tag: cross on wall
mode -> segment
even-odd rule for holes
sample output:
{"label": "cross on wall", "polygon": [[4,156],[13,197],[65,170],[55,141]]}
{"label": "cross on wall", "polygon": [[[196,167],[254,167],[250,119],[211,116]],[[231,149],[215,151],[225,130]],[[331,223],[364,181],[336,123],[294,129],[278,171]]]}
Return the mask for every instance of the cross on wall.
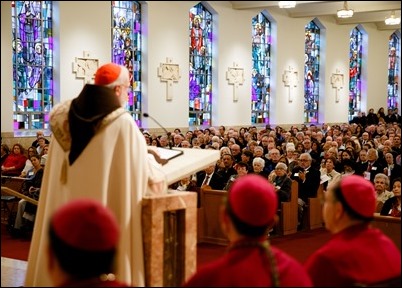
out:
{"label": "cross on wall", "polygon": [[75,73],[77,79],[84,79],[84,83],[86,84],[88,83],[92,83],[95,77],[95,74],[99,66],[99,60],[95,58],[92,58],[89,51],[84,51],[83,53],[83,57],[77,57],[75,58],[75,62],[73,62],[73,73]]}
{"label": "cross on wall", "polygon": [[289,69],[284,71],[283,77],[282,79],[286,87],[289,87],[289,100],[288,100],[290,103],[293,102],[293,94],[292,92],[293,88],[296,88],[298,84],[298,73],[293,67],[289,67]]}
{"label": "cross on wall", "polygon": [[331,82],[332,88],[335,88],[335,95],[336,103],[340,102],[339,101],[339,96],[338,91],[339,93],[340,89],[343,89],[344,81],[344,74],[341,74],[339,70],[337,68],[336,73],[331,74]]}
{"label": "cross on wall", "polygon": [[230,84],[234,86],[233,90],[233,101],[238,101],[237,90],[238,86],[243,84],[245,80],[244,73],[244,68],[240,68],[236,62],[234,62],[233,67],[229,67],[227,72],[226,73],[226,79],[228,80],[228,84]]}
{"label": "cross on wall", "polygon": [[180,75],[179,66],[178,64],[173,64],[172,62],[172,58],[167,57],[166,59],[166,63],[161,63],[159,68],[158,66],[158,75],[160,78],[161,82],[166,82],[167,86],[166,99],[168,100],[172,100],[173,98],[173,83],[177,83],[181,77]]}

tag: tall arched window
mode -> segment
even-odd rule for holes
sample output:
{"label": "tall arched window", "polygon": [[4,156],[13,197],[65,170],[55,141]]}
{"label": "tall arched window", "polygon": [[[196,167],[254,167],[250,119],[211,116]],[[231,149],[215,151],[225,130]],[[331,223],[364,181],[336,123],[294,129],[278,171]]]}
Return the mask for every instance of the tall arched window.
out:
{"label": "tall arched window", "polygon": [[128,94],[128,99],[126,108],[128,112],[130,112],[138,126],[141,127],[141,101],[142,97],[141,90],[141,15],[140,4],[136,1],[112,1],[112,62],[126,66],[130,73],[131,88]]}
{"label": "tall arched window", "polygon": [[49,113],[53,105],[53,43],[52,20],[52,1],[12,1],[12,34],[13,40],[12,44],[13,54],[13,97],[14,101],[13,105],[14,131],[22,130],[49,129]]}
{"label": "tall arched window", "polygon": [[252,71],[251,111],[251,123],[269,123],[270,95],[270,76],[271,60],[270,56],[271,40],[271,24],[265,16],[261,12],[258,15],[252,18],[252,60],[253,64]]}
{"label": "tall arched window", "polygon": [[320,28],[312,20],[305,28],[305,53],[304,76],[304,119],[305,123],[318,123],[319,91],[319,75],[320,43]]}
{"label": "tall arched window", "polygon": [[398,97],[398,81],[399,77],[400,49],[400,39],[394,32],[390,37],[389,41],[388,62],[388,77],[387,102],[388,108],[399,108]]}
{"label": "tall arched window", "polygon": [[189,14],[189,61],[190,65],[189,70],[189,126],[195,126],[200,125],[211,126],[212,100],[212,18],[212,14],[200,3],[190,9]]}
{"label": "tall arched window", "polygon": [[361,74],[362,58],[363,36],[362,32],[356,27],[351,31],[350,36],[349,68],[349,120],[352,120],[354,116],[357,116],[358,112],[361,111]]}

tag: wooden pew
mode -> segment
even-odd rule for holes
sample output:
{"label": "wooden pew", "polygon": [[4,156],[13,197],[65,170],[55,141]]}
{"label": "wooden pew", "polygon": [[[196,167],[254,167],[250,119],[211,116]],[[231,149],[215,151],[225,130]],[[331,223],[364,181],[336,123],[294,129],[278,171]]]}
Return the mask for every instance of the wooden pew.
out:
{"label": "wooden pew", "polygon": [[199,227],[197,231],[201,234],[197,238],[201,244],[202,242],[206,243],[223,245],[227,245],[229,241],[225,234],[222,232],[219,219],[219,212],[222,204],[226,196],[227,191],[223,190],[214,190],[209,187],[202,187],[200,190],[201,195],[200,199],[201,201],[198,215],[199,217],[197,222]]}
{"label": "wooden pew", "polygon": [[1,187],[7,187],[17,192],[21,192],[23,183],[26,179],[27,178],[17,177],[5,176],[1,176]]}
{"label": "wooden pew", "polygon": [[372,226],[377,228],[383,231],[389,238],[393,240],[397,247],[401,250],[401,218],[399,217],[385,216],[380,215],[380,213],[375,213],[374,215],[374,219],[372,222]]}
{"label": "wooden pew", "polygon": [[293,234],[297,232],[298,218],[298,182],[292,179],[291,196],[289,202],[282,202],[281,204],[279,224],[279,234],[286,235]]}
{"label": "wooden pew", "polygon": [[317,191],[317,197],[309,198],[308,197],[307,225],[307,229],[314,230],[312,229],[317,229],[323,227],[322,209],[322,205],[324,198],[324,193],[323,184],[320,184],[320,185]]}
{"label": "wooden pew", "polygon": [[29,200],[32,204],[31,200],[36,201],[20,193],[22,189],[22,186],[26,178],[7,176],[1,176],[1,223],[9,225],[13,220],[17,212],[18,202],[21,199],[26,199],[23,197],[29,198],[28,202]]}
{"label": "wooden pew", "polygon": [[23,199],[35,205],[38,205],[38,201],[23,194],[13,190],[7,187],[3,187],[2,185],[1,190],[1,191],[3,195],[8,194],[8,195],[17,196],[15,197]]}

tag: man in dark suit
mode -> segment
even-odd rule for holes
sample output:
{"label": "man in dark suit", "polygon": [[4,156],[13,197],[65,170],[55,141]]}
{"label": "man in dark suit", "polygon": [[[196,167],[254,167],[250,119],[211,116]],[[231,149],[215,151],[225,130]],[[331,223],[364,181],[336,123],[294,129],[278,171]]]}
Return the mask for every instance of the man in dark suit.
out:
{"label": "man in dark suit", "polygon": [[308,198],[317,197],[317,193],[320,183],[320,171],[312,166],[312,158],[310,154],[305,152],[300,155],[299,160],[300,166],[296,167],[293,169],[291,178],[297,181],[299,185],[298,191],[299,217],[299,224],[303,223],[304,211],[308,202]]}
{"label": "man in dark suit", "polygon": [[220,162],[223,164],[216,167],[215,173],[222,175],[222,179],[223,187],[225,186],[231,176],[238,173],[234,167],[235,162],[233,156],[230,154],[223,154],[221,157]]}
{"label": "man in dark suit", "polygon": [[364,173],[363,171],[363,176],[368,180],[369,180],[373,183],[374,183],[374,179],[376,174],[381,173],[385,172],[384,171],[385,166],[378,160],[379,156],[378,155],[378,151],[374,148],[370,148],[367,153],[367,169]]}
{"label": "man in dark suit", "polygon": [[393,139],[393,143],[392,150],[397,154],[401,154],[401,134],[396,134]]}
{"label": "man in dark suit", "polygon": [[219,173],[215,172],[215,164],[212,164],[203,170],[196,173],[196,183],[195,181],[192,192],[193,191],[197,192],[197,208],[201,207],[201,188],[204,186],[208,186],[215,190],[223,190],[224,186],[226,182],[224,181],[222,177]]}
{"label": "man in dark suit", "polygon": [[224,183],[221,175],[217,173],[215,173],[215,164],[212,164],[206,168],[202,171],[197,172],[197,177],[196,186],[199,187],[206,185],[210,186],[212,189],[217,190],[222,190],[224,186]]}
{"label": "man in dark suit", "polygon": [[362,150],[359,151],[359,160],[360,161],[356,162],[355,169],[355,174],[358,175],[363,176],[363,174],[367,169],[368,165],[367,158],[367,151],[362,149]]}
{"label": "man in dark suit", "polygon": [[[391,152],[389,152],[385,154],[386,166],[384,167],[384,171],[383,173],[388,176],[391,184],[393,183],[396,178],[399,178],[402,172],[401,166],[395,163],[394,156]],[[391,191],[393,187],[389,187],[387,190]]]}
{"label": "man in dark suit", "polygon": [[299,198],[307,203],[308,198],[317,196],[317,191],[320,184],[320,171],[311,166],[312,160],[312,156],[308,153],[301,153],[299,160],[300,166],[297,168],[295,167],[291,178],[299,182]]}

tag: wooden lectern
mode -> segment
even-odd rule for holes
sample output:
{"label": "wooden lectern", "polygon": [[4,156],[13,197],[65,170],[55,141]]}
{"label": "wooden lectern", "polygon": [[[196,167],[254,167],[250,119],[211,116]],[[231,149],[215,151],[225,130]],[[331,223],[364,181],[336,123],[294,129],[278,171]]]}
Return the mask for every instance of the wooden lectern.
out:
{"label": "wooden lectern", "polygon": [[[185,192],[169,190],[167,194],[144,197],[142,201],[142,223],[144,250],[145,272],[145,285],[148,287],[162,287],[179,286],[196,271],[197,225],[197,194],[194,192]],[[201,170],[214,163],[219,159],[220,155],[219,151],[184,148],[175,148],[183,151],[184,153],[178,157],[172,159],[161,168],[165,174],[168,186],[186,176]]]}

